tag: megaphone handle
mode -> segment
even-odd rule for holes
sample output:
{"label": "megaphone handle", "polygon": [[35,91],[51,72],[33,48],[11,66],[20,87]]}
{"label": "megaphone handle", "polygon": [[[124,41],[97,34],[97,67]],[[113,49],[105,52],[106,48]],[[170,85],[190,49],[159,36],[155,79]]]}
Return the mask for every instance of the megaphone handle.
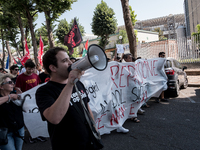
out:
{"label": "megaphone handle", "polygon": [[77,78],[72,82],[74,82],[74,86],[78,81],[78,78]]}

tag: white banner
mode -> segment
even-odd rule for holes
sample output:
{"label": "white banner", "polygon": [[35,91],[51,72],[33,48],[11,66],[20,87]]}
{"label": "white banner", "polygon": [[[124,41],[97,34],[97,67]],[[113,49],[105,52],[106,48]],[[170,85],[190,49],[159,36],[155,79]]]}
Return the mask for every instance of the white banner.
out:
{"label": "white banner", "polygon": [[147,60],[141,59],[137,60],[135,63],[131,62],[127,63],[109,62],[107,67],[105,71],[100,72],[94,69],[87,70],[81,79],[85,86],[90,99],[90,106],[96,121],[96,126],[100,133],[103,134],[122,126],[126,119],[137,116],[137,112],[140,107],[147,101],[152,97],[159,97],[162,91],[167,90],[167,77],[165,73],[164,68],[165,59],[161,58],[156,59],[151,59]]}
{"label": "white banner", "polygon": [[[103,71],[99,72],[93,68],[87,70],[81,79],[87,90],[88,95],[90,99],[89,105],[90,105],[92,111],[96,121],[96,126],[99,131],[101,135],[122,126],[125,121],[129,118],[137,116],[137,112],[140,107],[147,101],[152,97],[158,97],[161,93],[163,91],[167,89],[167,77],[165,73],[164,68],[165,59],[161,58],[151,59],[146,60],[142,59],[137,60],[135,63],[131,62],[127,63],[109,62],[107,68]],[[26,96],[26,100],[24,104],[23,109],[28,113],[36,113],[39,115],[37,106],[35,102],[35,92],[39,86],[23,93],[22,97]],[[30,129],[31,130],[36,133],[33,138],[41,135],[42,131],[41,130],[37,132],[37,124],[40,129],[41,126],[40,121],[33,125],[32,121],[36,121],[34,117],[31,117],[32,120],[27,121],[25,117],[25,123],[30,133]],[[42,135],[46,135],[47,131],[45,128],[44,134]]]}

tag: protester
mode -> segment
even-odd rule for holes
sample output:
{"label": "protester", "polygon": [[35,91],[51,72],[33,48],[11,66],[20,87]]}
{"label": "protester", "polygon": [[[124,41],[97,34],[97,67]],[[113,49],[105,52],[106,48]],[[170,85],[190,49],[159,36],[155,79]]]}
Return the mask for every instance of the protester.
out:
{"label": "protester", "polygon": [[36,68],[38,72],[38,75],[42,73],[43,72],[44,72],[42,65],[39,63],[38,63]]}
{"label": "protester", "polygon": [[4,74],[8,73],[4,68],[0,68],[0,73],[3,73]]}
{"label": "protester", "polygon": [[71,56],[70,61],[73,63],[77,61],[77,59],[73,57],[72,57]]}
{"label": "protester", "polygon": [[16,81],[19,71],[19,67],[16,65],[12,65],[10,68],[10,75],[11,73],[14,77],[13,76],[12,80],[14,83],[15,85]]}
{"label": "protester", "polygon": [[128,53],[123,55],[123,59],[127,62],[133,62],[132,59],[133,58],[131,53]]}
{"label": "protester", "polygon": [[[156,97],[155,102],[159,103],[160,101],[164,102],[168,102],[168,100],[164,98],[164,92],[163,90],[161,94],[157,99]],[[159,52],[158,56],[160,57],[158,58],[165,58],[165,52]]]}
{"label": "protester", "polygon": [[24,92],[36,86],[40,83],[40,79],[38,75],[32,72],[34,72],[35,65],[33,61],[31,60],[27,60],[25,64],[25,67],[26,71],[17,77],[16,83],[16,87],[19,87],[20,88],[22,92]]}
{"label": "protester", "polygon": [[41,80],[40,84],[47,82],[50,80],[50,76],[46,70],[45,71],[39,74],[40,82]]}
{"label": "protester", "polygon": [[[38,75],[34,73],[35,67],[35,63],[31,60],[30,59],[26,61],[25,66],[26,71],[17,77],[16,83],[16,87],[20,88],[21,91],[24,92],[36,86],[40,83],[40,79]],[[38,140],[43,142],[46,141],[46,138],[42,137],[38,137],[34,139],[30,136],[29,138],[29,142],[32,143],[38,142],[36,141]]]}
{"label": "protester", "polygon": [[[88,124],[86,123],[86,119],[82,117],[76,109],[74,105],[76,105],[80,110],[83,114],[83,109],[81,105],[80,100],[76,91],[74,87],[74,79],[80,79],[81,75],[81,71],[77,69],[72,70],[69,74],[68,68],[72,63],[67,53],[63,48],[56,47],[49,50],[44,54],[43,59],[43,65],[45,69],[50,74],[51,78],[49,82],[38,89],[36,93],[36,101],[40,111],[43,120],[47,120],[48,124],[48,129],[50,137],[53,150],[63,149],[68,147],[74,149],[88,150],[92,149],[92,140],[91,131]],[[89,100],[87,95],[86,90],[82,83],[79,80],[76,84],[80,93],[81,93],[83,100],[90,114],[93,119],[93,115],[90,108],[88,104]]]}
{"label": "protester", "polygon": [[16,92],[17,90],[17,94],[10,94],[11,91],[13,91],[14,85],[13,81],[11,79],[15,76],[13,76],[10,74],[1,74],[0,79],[0,128],[4,128],[3,127],[8,129],[7,137],[8,139],[8,143],[5,145],[0,145],[0,149],[3,150],[20,150],[22,149],[24,133],[24,124],[22,110],[21,106],[19,106],[15,105],[12,101],[19,99],[18,96],[21,92],[18,88],[15,88]]}

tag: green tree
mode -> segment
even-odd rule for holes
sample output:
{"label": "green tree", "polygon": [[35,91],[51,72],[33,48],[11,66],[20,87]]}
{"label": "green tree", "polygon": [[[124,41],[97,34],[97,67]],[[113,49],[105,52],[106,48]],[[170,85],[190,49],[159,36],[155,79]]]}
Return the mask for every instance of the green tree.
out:
{"label": "green tree", "polygon": [[57,28],[56,32],[56,36],[58,37],[60,43],[64,44],[64,37],[67,33],[68,35],[68,33],[70,29],[68,22],[67,23],[66,19],[64,19],[60,20],[60,21]]}
{"label": "green tree", "polygon": [[193,32],[192,35],[197,43],[197,48],[200,49],[200,24],[199,24],[196,26],[197,32]]}
{"label": "green tree", "polygon": [[43,0],[35,0],[37,5],[37,7],[40,12],[44,12],[46,20],[46,24],[48,36],[50,47],[51,48],[55,46],[54,41],[52,30],[52,25],[56,19],[58,19],[60,15],[66,11],[71,9],[71,5],[75,2],[78,0],[75,0]]}
{"label": "green tree", "polygon": [[168,38],[164,37],[163,32],[159,27],[157,28],[155,28],[154,31],[159,33],[159,40],[166,40]]}
{"label": "green tree", "polygon": [[117,21],[114,16],[115,14],[112,8],[109,8],[107,4],[102,0],[100,4],[99,3],[95,9],[94,14],[92,20],[91,27],[92,25],[92,31],[93,33],[101,38],[99,42],[99,44],[104,50],[106,46],[110,42],[108,41],[109,37],[110,34],[114,34],[117,28]]}
{"label": "green tree", "polygon": [[137,15],[136,13],[135,15],[135,11],[133,11],[131,6],[129,6],[130,13],[131,17],[132,24],[134,27],[137,21],[136,19]]}
{"label": "green tree", "polygon": [[37,41],[37,45],[39,45],[40,37],[41,35],[43,42],[44,46],[47,45],[48,45],[48,36],[46,27],[44,25],[39,28],[35,30],[35,33]]}

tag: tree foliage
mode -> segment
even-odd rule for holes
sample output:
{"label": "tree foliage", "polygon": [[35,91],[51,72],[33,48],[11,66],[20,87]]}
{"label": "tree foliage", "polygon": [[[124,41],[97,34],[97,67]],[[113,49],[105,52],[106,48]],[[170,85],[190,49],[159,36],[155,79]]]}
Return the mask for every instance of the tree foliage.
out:
{"label": "tree foliage", "polygon": [[199,24],[196,26],[197,32],[193,32],[192,35],[197,43],[197,46],[199,50],[200,48],[200,24]]}
{"label": "tree foliage", "polygon": [[131,17],[132,24],[134,27],[137,21],[136,16],[137,18],[137,14],[135,14],[135,11],[133,11],[131,6],[129,6],[130,13]]}
{"label": "tree foliage", "polygon": [[67,10],[70,10],[71,8],[71,4],[72,4],[78,0],[47,0],[35,0],[37,5],[37,7],[40,12],[44,12],[46,20],[46,24],[48,36],[50,47],[51,48],[55,46],[54,44],[54,40],[52,30],[52,25],[59,17],[59,16]]}
{"label": "tree foliage", "polygon": [[60,21],[57,28],[56,32],[56,36],[58,37],[60,43],[64,44],[64,37],[69,31],[70,30],[68,22],[67,23],[66,19],[64,19],[60,20]]}
{"label": "tree foliage", "polygon": [[103,47],[104,50],[105,48],[105,46],[109,43],[108,39],[110,34],[114,34],[116,30],[117,26],[117,21],[114,16],[115,14],[112,8],[109,8],[107,4],[102,0],[100,4],[99,3],[95,9],[94,14],[92,20],[91,27],[92,25],[92,32],[96,35],[102,38],[100,39],[99,44],[99,45]]}
{"label": "tree foliage", "polygon": [[158,27],[159,28],[155,28],[154,31],[159,33],[159,40],[166,40],[167,38],[163,35],[163,31]]}
{"label": "tree foliage", "polygon": [[[10,50],[14,48],[16,51],[20,51],[25,50],[24,45],[25,37],[28,44],[29,49],[33,47],[34,55],[34,59],[37,65],[37,58],[39,43],[39,38],[41,34],[43,42],[46,47],[45,50],[53,45],[52,44],[57,37],[54,33],[56,31],[54,23],[57,21],[61,14],[70,9],[72,4],[78,0],[56,0],[58,1],[50,0],[41,0],[43,1],[37,0],[0,0],[0,36],[2,44],[3,54],[3,58],[0,59],[1,63],[1,66],[6,66],[4,65],[5,59],[5,52],[4,47],[9,48]],[[60,45],[61,39],[65,40],[64,37],[68,32],[70,28],[70,24],[65,25],[63,24],[58,27],[60,30],[59,36],[58,41],[55,40],[56,45]],[[46,24],[35,30],[36,25],[35,22],[38,16],[37,13],[42,11],[45,15],[45,19]],[[78,22],[81,33],[84,34],[84,28]],[[75,57],[80,53],[75,51],[73,55]],[[61,30],[65,30],[65,32],[61,31]],[[62,34],[63,38],[61,36]]]}

